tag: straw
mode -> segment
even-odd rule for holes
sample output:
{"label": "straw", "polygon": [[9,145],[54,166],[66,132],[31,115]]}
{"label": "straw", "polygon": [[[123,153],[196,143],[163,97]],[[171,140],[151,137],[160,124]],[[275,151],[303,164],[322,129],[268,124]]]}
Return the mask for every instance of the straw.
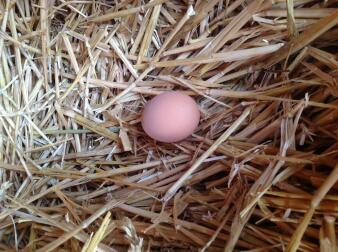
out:
{"label": "straw", "polygon": [[[337,141],[338,103],[337,79],[338,13],[336,1],[302,0],[249,1],[239,0],[180,1],[176,0],[113,1],[65,0],[14,1],[0,0],[0,251],[128,251],[132,252],[155,251],[337,251],[338,184],[337,179],[338,145]],[[155,96],[171,90],[179,91],[195,100],[201,115],[199,125],[191,135],[179,142],[163,143],[150,138],[142,129],[141,116],[145,105]]]}

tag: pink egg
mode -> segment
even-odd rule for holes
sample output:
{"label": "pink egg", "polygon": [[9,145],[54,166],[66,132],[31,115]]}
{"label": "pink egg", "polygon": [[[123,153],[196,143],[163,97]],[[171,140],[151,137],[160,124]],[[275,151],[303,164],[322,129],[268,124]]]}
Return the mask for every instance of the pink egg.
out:
{"label": "pink egg", "polygon": [[155,97],[146,104],[142,116],[142,126],[145,132],[152,138],[161,142],[171,143],[180,141],[191,135],[198,126],[200,118],[200,113],[196,102],[190,97],[178,91],[169,91],[161,94]]}

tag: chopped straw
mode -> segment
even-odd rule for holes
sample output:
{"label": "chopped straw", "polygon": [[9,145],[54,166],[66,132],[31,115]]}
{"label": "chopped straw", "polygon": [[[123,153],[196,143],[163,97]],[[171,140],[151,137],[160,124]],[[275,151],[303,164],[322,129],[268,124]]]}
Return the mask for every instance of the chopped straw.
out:
{"label": "chopped straw", "polygon": [[[337,252],[338,184],[338,1],[300,0],[184,0],[103,1],[27,0],[0,0],[0,251],[68,251],[99,252],[186,251],[268,251]],[[154,96],[170,90],[178,90],[195,99],[201,113],[200,125],[191,136],[177,143],[159,143],[146,135],[141,126],[141,113],[146,103]]]}

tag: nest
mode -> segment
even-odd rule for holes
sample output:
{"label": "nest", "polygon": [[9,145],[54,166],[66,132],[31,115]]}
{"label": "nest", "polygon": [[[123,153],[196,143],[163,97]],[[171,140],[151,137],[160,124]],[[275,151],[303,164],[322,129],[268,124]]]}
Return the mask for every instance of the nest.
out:
{"label": "nest", "polygon": [[[300,0],[208,0],[126,0],[122,1],[0,0],[0,251],[248,251],[337,251],[335,218],[338,214],[337,180],[338,176],[338,90],[337,86],[338,12],[336,1]],[[194,97],[202,114],[200,125],[193,135],[181,142],[169,144],[155,142],[144,133],[140,124],[140,116],[145,103],[154,96],[169,90],[179,90]]]}

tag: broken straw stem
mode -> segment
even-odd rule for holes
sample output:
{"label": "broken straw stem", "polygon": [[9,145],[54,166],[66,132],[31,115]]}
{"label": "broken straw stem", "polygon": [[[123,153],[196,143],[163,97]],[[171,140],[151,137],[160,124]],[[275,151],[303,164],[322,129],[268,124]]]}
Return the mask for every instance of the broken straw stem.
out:
{"label": "broken straw stem", "polygon": [[310,206],[309,210],[308,210],[299,226],[298,226],[291,239],[286,249],[287,252],[296,252],[301,242],[301,240],[311,220],[316,208],[318,207],[321,201],[334,184],[337,182],[338,178],[338,165],[336,165],[334,169],[331,173],[326,179],[321,186],[317,191],[313,197]]}

